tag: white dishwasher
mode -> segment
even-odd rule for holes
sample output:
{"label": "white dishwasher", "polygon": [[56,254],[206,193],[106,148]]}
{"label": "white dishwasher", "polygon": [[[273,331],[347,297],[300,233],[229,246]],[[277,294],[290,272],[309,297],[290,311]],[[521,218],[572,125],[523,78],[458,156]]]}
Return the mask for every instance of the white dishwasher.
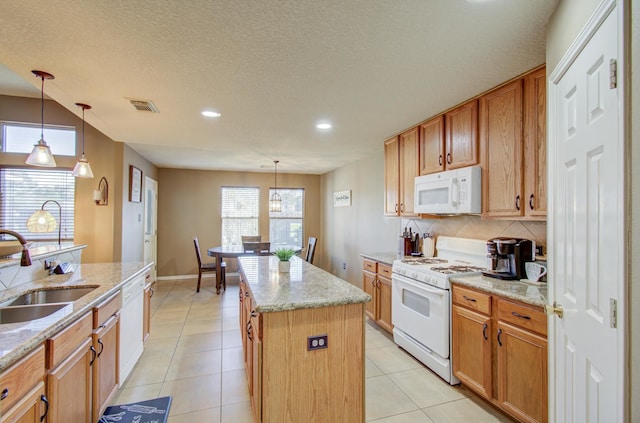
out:
{"label": "white dishwasher", "polygon": [[133,368],[143,352],[143,316],[145,275],[141,274],[126,283],[122,289],[122,304],[120,318],[119,381],[120,386],[122,386],[131,372]]}

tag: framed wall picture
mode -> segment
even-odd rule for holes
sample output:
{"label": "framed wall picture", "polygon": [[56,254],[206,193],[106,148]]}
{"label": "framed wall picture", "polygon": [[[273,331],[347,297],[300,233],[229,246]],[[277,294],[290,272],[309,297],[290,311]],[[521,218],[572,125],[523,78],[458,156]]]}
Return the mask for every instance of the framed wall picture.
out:
{"label": "framed wall picture", "polygon": [[134,202],[141,202],[142,194],[141,190],[142,178],[142,171],[134,166],[130,164],[129,187],[129,201]]}

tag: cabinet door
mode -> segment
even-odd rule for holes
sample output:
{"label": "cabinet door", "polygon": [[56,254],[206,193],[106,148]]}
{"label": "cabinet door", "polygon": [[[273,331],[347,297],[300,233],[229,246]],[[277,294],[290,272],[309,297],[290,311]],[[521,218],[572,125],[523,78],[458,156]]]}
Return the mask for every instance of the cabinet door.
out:
{"label": "cabinet door", "polygon": [[363,291],[370,295],[372,299],[370,302],[365,303],[365,312],[366,316],[375,321],[377,317],[377,299],[376,278],[376,274],[367,271],[363,271]]}
{"label": "cabinet door", "polygon": [[452,169],[474,165],[478,163],[478,104],[477,100],[472,100],[450,111],[445,114],[446,145],[445,168]]}
{"label": "cabinet door", "polygon": [[91,422],[91,361],[94,355],[90,350],[91,344],[91,338],[87,338],[84,342],[52,371],[47,375],[47,392],[50,404],[48,423]]}
{"label": "cabinet door", "polygon": [[547,210],[547,174],[546,121],[546,71],[544,67],[524,77],[525,98],[524,118],[525,125],[524,138],[525,199],[525,216],[546,218]]}
{"label": "cabinet door", "polygon": [[445,170],[445,134],[444,115],[440,115],[420,125],[420,146],[419,151],[420,155],[419,164],[419,174],[423,175],[443,171]]}
{"label": "cabinet door", "polygon": [[394,137],[384,142],[384,199],[384,215],[396,216],[399,212],[399,178],[400,172],[399,168],[400,156],[399,158],[400,151],[398,137]]}
{"label": "cabinet door", "polygon": [[379,309],[378,319],[377,324],[391,334],[393,330],[392,319],[392,302],[391,298],[392,292],[392,284],[391,280],[385,277],[378,275],[377,292],[378,295]]}
{"label": "cabinet door", "polygon": [[414,205],[415,177],[419,175],[419,132],[417,127],[400,135],[400,161],[399,165],[400,173],[400,203],[399,208],[401,216],[415,216]]}
{"label": "cabinet door", "polygon": [[0,417],[0,423],[40,423],[47,412],[48,408],[46,402],[48,401],[45,395],[44,382],[39,382],[33,389],[22,398],[19,402],[6,412],[3,413]]}
{"label": "cabinet door", "polygon": [[502,408],[522,422],[547,422],[547,339],[500,321],[498,321],[497,353],[498,357],[498,400]]}
{"label": "cabinet door", "polygon": [[483,216],[502,217],[514,217],[521,216],[524,210],[522,163],[523,159],[522,136],[522,80],[519,79],[481,97],[480,102],[480,141],[482,152],[483,175],[482,176]]}
{"label": "cabinet door", "polygon": [[107,406],[109,401],[118,389],[119,364],[119,312],[109,319],[97,330],[93,333],[93,344],[94,348],[97,352],[97,358],[94,360],[92,372],[93,382],[92,389],[92,394],[93,404],[92,409],[94,422],[98,421]]}
{"label": "cabinet door", "polygon": [[452,310],[452,340],[453,372],[466,386],[485,398],[491,398],[492,392],[491,337],[491,317],[468,310],[459,306],[453,305]]}
{"label": "cabinet door", "polygon": [[[259,327],[259,315],[256,312],[251,318],[253,331],[252,352],[251,356],[252,360],[251,367],[251,392],[251,403],[254,416],[260,416],[261,416],[262,378],[262,342],[260,338]],[[261,419],[258,417],[258,422]]]}

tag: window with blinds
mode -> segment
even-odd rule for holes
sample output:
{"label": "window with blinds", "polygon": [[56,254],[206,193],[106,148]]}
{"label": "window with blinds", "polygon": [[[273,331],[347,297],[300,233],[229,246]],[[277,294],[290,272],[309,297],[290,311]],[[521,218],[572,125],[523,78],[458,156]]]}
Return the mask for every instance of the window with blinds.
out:
{"label": "window with blinds", "polygon": [[242,246],[241,235],[259,235],[259,188],[253,187],[221,187],[221,193],[222,197],[221,202],[222,232],[221,230],[222,238],[221,242],[223,246]]}
{"label": "window with blinds", "polygon": [[[287,246],[303,248],[304,236],[303,228],[304,210],[304,189],[277,189],[278,194],[282,197],[282,212],[269,212],[269,218],[270,226],[269,230],[271,245],[276,247],[281,246]],[[270,188],[269,199],[276,190]]]}
{"label": "window with blinds", "polygon": [[31,241],[58,241],[58,229],[51,233],[30,233],[26,227],[27,220],[35,211],[40,210],[47,200],[55,200],[60,204],[61,212],[55,203],[47,203],[43,208],[51,213],[61,227],[61,240],[73,241],[74,235],[74,213],[75,179],[70,170],[56,170],[13,168],[0,168],[0,224],[2,228],[16,231]]}

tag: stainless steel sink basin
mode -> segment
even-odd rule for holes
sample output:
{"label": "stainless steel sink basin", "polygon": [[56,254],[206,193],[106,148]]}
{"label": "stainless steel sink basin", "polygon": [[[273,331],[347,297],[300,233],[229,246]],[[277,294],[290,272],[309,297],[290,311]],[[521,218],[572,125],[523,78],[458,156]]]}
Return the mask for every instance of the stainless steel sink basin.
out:
{"label": "stainless steel sink basin", "polygon": [[45,288],[26,293],[14,299],[0,305],[2,307],[28,305],[57,303],[70,302],[75,301],[88,294],[98,286],[85,286],[83,287],[55,288]]}
{"label": "stainless steel sink basin", "polygon": [[58,304],[46,304],[34,306],[21,306],[0,308],[0,324],[4,324],[17,323],[29,321],[42,318],[50,315],[60,310],[69,304],[64,303]]}

